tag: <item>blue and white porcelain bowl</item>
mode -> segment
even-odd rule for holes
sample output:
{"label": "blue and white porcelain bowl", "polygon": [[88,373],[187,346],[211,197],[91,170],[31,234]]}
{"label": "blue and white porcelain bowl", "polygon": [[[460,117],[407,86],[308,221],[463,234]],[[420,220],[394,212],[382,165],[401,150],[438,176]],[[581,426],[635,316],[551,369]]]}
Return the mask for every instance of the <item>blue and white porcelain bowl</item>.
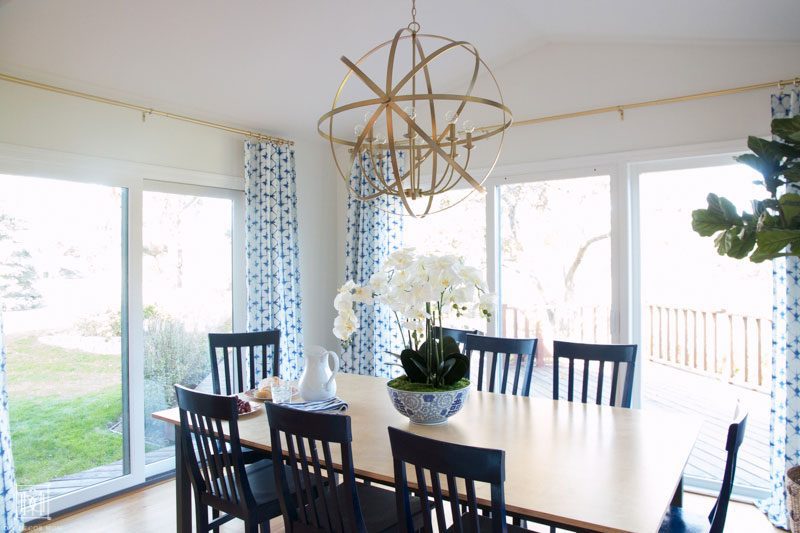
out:
{"label": "blue and white porcelain bowl", "polygon": [[410,419],[414,423],[425,425],[432,425],[441,424],[460,410],[466,401],[470,389],[469,385],[461,389],[449,391],[425,392],[407,391],[395,389],[387,385],[387,390],[393,405],[397,411]]}

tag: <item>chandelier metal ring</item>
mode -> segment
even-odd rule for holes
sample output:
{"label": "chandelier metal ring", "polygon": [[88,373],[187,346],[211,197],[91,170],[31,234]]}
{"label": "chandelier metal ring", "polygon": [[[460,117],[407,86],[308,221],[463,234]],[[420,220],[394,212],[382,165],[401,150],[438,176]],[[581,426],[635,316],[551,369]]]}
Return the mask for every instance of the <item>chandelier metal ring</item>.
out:
{"label": "chandelier metal ring", "polygon": [[[393,39],[379,44],[354,62],[344,57],[340,59],[349,68],[335,95],[331,109],[320,117],[317,126],[319,134],[329,141],[336,168],[352,194],[361,201],[368,201],[385,195],[398,196],[407,214],[414,216],[424,216],[438,211],[430,211],[434,195],[454,189],[462,179],[474,190],[485,191],[482,185],[497,163],[507,129],[513,121],[511,110],[505,105],[500,87],[493,73],[472,44],[437,35],[417,33],[418,23],[412,21],[408,27],[398,30]],[[466,50],[474,57],[468,87],[464,94],[434,92],[429,67],[432,62],[455,50]],[[442,102],[458,103],[454,115],[458,119],[468,104],[493,109],[502,114],[503,119],[491,126],[474,127],[462,137],[455,133],[455,120],[437,122],[436,104]],[[474,143],[499,135],[499,147],[484,177],[476,180],[467,170]],[[334,134],[334,120],[341,113],[369,107],[362,130],[354,140]],[[354,157],[363,157],[373,172],[361,172],[372,192],[355,189],[350,178],[354,160],[346,170],[337,154],[337,146],[350,148]],[[384,87],[368,76],[361,68],[368,58],[389,46],[389,54]],[[398,43],[411,39],[412,43],[413,67],[398,82],[393,80]],[[351,77],[358,79],[376,96],[340,105],[344,89]],[[481,70],[485,71],[499,96],[498,100],[472,95]],[[407,103],[428,107],[429,131],[417,123],[415,108],[402,108]],[[386,139],[377,139],[373,128],[382,117],[386,121]],[[426,56],[421,40],[438,41],[444,44]],[[409,167],[402,172],[398,156],[400,152],[411,154]],[[428,199],[425,206],[417,213],[408,200]],[[459,162],[458,148],[466,148],[466,162]],[[399,94],[410,82],[412,86],[412,94]],[[417,93],[417,77],[423,78],[423,89]],[[430,175],[423,175],[423,166],[428,163]],[[404,134],[395,127],[406,129]],[[452,207],[462,200],[445,207]]]}

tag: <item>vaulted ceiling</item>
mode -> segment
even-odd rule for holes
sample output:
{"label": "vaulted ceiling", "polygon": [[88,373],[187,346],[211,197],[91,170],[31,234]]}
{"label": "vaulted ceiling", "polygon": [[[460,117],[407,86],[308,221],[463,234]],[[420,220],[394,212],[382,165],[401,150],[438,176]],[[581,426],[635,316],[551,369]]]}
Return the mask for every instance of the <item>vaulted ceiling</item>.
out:
{"label": "vaulted ceiling", "polygon": [[[272,0],[137,0],[0,0],[0,71],[142,104],[284,135],[307,135],[313,132],[317,117],[326,110],[345,69],[338,59],[342,54],[356,58],[409,22],[410,2],[399,0],[314,0],[277,2]],[[579,0],[556,2],[548,0],[418,0],[418,14],[423,30],[474,42],[489,65],[498,66],[548,43],[577,42],[650,43],[734,43],[799,42],[800,3],[795,0],[617,0],[613,1]]]}

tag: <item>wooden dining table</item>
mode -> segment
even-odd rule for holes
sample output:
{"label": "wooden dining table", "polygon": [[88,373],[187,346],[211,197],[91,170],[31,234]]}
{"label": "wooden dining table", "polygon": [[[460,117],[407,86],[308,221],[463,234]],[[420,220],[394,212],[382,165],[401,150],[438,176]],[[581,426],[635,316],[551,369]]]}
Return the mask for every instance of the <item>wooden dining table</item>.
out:
{"label": "wooden dining table", "polygon": [[[615,532],[656,532],[668,506],[681,503],[683,471],[700,429],[700,421],[675,414],[492,393],[472,390],[462,410],[440,426],[414,425],[392,407],[386,389],[386,379],[340,373],[336,378],[340,397],[349,404],[346,414],[352,418],[353,452],[356,475],[366,480],[392,485],[394,481],[393,464],[387,429],[391,426],[443,441],[505,450],[505,496],[508,513],[514,516],[563,526],[572,530]],[[189,477],[176,439],[176,497],[178,532],[190,532],[192,520]],[[266,415],[263,409],[238,421],[241,444],[270,452],[270,439]],[[180,423],[177,408],[154,413],[153,417],[178,427]],[[479,502],[489,503],[487,488],[478,494]]]}

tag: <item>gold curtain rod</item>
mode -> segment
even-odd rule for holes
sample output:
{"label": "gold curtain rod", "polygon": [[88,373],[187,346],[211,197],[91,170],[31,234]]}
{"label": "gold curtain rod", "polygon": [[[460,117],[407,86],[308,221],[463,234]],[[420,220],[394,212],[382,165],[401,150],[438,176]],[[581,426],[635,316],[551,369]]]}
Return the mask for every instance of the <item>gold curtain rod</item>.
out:
{"label": "gold curtain rod", "polygon": [[[619,113],[621,118],[624,118],[624,111],[627,110],[695,100],[707,98],[748,92],[773,87],[782,89],[785,85],[800,85],[800,77],[787,80],[782,80],[713,91],[703,92],[680,96],[612,106],[603,107],[580,111],[516,121],[512,123],[512,127],[530,125],[547,122],[606,113]],[[489,129],[495,126],[478,128],[481,129]]]}
{"label": "gold curtain rod", "polygon": [[292,146],[294,141],[234,127],[188,116],[159,110],[125,102],[51,85],[16,77],[0,72],[0,80],[45,90],[52,92],[75,97],[137,111],[142,113],[142,119],[145,120],[148,115],[154,115],[220,130],[256,139],[260,141],[269,141]]}

